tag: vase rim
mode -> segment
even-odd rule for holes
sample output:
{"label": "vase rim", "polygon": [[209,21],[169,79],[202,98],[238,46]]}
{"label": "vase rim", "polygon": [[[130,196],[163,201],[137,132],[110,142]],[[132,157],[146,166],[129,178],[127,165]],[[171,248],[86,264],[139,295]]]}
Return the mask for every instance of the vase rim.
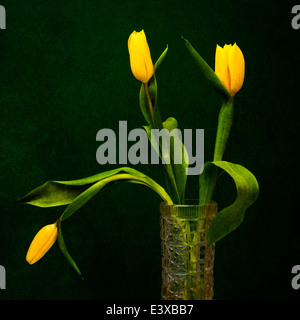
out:
{"label": "vase rim", "polygon": [[192,207],[196,207],[213,206],[217,206],[217,202],[213,201],[209,202],[211,203],[199,204],[199,199],[186,199],[184,204],[171,204],[164,202],[161,203],[161,205],[169,207],[179,207],[183,208]]}
{"label": "vase rim", "polygon": [[187,199],[185,204],[169,204],[165,202],[161,203],[160,207],[160,211],[163,217],[172,217],[177,219],[192,220],[202,220],[213,219],[217,212],[218,208],[217,203],[213,201],[209,203],[205,204],[199,204],[199,200],[193,199],[189,200]]}

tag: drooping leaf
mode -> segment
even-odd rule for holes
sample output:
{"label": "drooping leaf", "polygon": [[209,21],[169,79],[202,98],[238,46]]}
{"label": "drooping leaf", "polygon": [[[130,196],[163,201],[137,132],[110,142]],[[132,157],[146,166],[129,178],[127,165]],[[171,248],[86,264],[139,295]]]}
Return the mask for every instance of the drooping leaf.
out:
{"label": "drooping leaf", "polygon": [[89,184],[76,186],[77,185],[68,185],[55,181],[49,181],[41,186],[33,190],[23,197],[16,202],[18,204],[29,204],[40,207],[51,207],[64,205],[68,204],[81,193],[88,188]]}
{"label": "drooping leaf", "polygon": [[119,168],[112,170],[103,172],[99,174],[88,177],[82,179],[67,181],[49,181],[37,188],[33,190],[23,197],[16,202],[19,204],[29,204],[34,205],[40,207],[52,207],[57,206],[66,205],[70,203],[80,194],[96,182],[101,180],[105,178],[126,170],[126,168]]}
{"label": "drooping leaf", "polygon": [[112,183],[125,180],[131,182],[133,181],[138,182],[147,186],[153,190],[159,195],[160,195],[162,199],[168,203],[173,203],[172,200],[165,190],[157,183],[152,179],[136,170],[129,168],[123,168],[124,173],[119,173],[101,180],[91,186],[83,192],[70,203],[67,207],[63,213],[61,217],[61,221],[65,220],[71,216],[93,197],[101,190],[105,187]]}
{"label": "drooping leaf", "polygon": [[248,170],[242,166],[225,161],[213,161],[212,164],[222,169],[229,174],[234,181],[236,188],[237,195],[234,203],[217,213],[210,225],[208,232],[208,245],[218,241],[238,227],[242,223],[246,209],[257,200],[259,190],[258,183],[254,175]]}
{"label": "drooping leaf", "polygon": [[120,171],[120,169],[116,169],[81,179],[68,181],[49,181],[37,188],[33,190],[23,197],[16,202],[19,203],[24,203],[33,205],[41,207],[50,207],[64,205],[68,204],[81,193],[94,183],[97,181],[114,174]]}
{"label": "drooping leaf", "polygon": [[91,186],[75,198],[67,207],[63,213],[61,217],[62,221],[68,218],[69,217],[79,209],[87,202],[99,192],[105,185],[105,183],[106,179],[102,179],[96,183]]}

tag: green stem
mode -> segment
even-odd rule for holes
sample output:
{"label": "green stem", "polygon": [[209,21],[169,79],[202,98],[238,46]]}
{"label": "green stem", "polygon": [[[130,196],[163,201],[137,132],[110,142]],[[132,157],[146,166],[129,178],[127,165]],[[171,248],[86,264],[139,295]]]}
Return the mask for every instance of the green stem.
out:
{"label": "green stem", "polygon": [[155,126],[154,119],[154,110],[152,102],[150,95],[148,84],[149,83],[143,83],[144,85],[145,92],[147,100],[148,105],[152,120],[153,124],[153,126]]}
{"label": "green stem", "polygon": [[200,191],[199,194],[199,204],[206,204],[211,203],[219,172],[217,167],[211,164],[212,163],[207,163],[204,168],[204,172],[200,175],[199,180]]}
{"label": "green stem", "polygon": [[103,183],[107,184],[114,181],[123,180],[133,180],[141,183],[147,186],[153,190],[158,194],[159,194],[164,201],[169,204],[173,204],[173,202],[169,195],[167,193],[164,188],[163,188],[157,183],[153,180],[149,178],[145,179],[145,178],[129,174],[118,174],[102,180]]}
{"label": "green stem", "polygon": [[169,164],[165,164],[163,165],[167,176],[167,190],[169,191],[173,198],[176,204],[181,204],[181,201],[178,189],[177,184],[175,177],[173,168],[171,163]]}
{"label": "green stem", "polygon": [[214,156],[214,161],[221,161],[223,157],[226,147],[230,132],[233,120],[234,107],[233,103],[233,99],[232,98],[224,102],[220,111],[219,115],[217,132],[215,145]]}
{"label": "green stem", "polygon": [[[170,182],[170,184],[168,190],[173,197],[173,199],[176,203],[180,203],[181,202],[179,193],[176,180],[175,178],[174,171],[172,164],[172,163],[168,164],[164,164],[165,169]],[[150,94],[148,83],[143,83],[146,96],[147,102],[152,120],[152,127],[160,129],[160,126],[158,121],[157,120],[157,116],[154,121],[154,109]],[[159,142],[159,151],[162,155],[161,145]],[[158,111],[159,110],[156,110],[156,116]],[[159,117],[160,119],[160,114]]]}
{"label": "green stem", "polygon": [[[222,107],[219,114],[217,132],[214,153],[214,161],[221,161],[223,157],[225,151],[231,128],[233,120],[234,107],[232,98],[227,98],[229,99],[224,100]],[[206,166],[205,168],[206,172],[202,173],[200,176],[200,185],[199,204],[211,203],[212,199],[215,188],[219,173],[219,169],[215,166]]]}

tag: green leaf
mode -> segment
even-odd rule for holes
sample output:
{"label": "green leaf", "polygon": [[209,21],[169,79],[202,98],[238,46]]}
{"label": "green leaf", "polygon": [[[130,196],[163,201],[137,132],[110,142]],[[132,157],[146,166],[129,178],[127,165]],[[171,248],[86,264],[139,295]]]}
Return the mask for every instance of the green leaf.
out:
{"label": "green leaf", "polygon": [[80,277],[84,280],[80,271],[77,265],[74,260],[69,253],[65,244],[64,239],[62,234],[61,225],[61,219],[59,219],[58,224],[58,243],[61,250],[65,257],[72,267]]}
{"label": "green leaf", "polygon": [[76,180],[66,181],[49,181],[37,188],[33,190],[23,197],[16,202],[19,204],[29,204],[34,205],[40,207],[52,207],[57,206],[66,205],[70,203],[79,195],[87,189],[93,184],[98,181],[123,171],[126,172],[126,168],[118,168],[85,178]]}
{"label": "green leaf", "polygon": [[[161,160],[163,158],[165,162],[164,167],[168,176],[167,182],[169,194],[171,194],[173,201],[177,203],[183,203],[184,201],[185,192],[187,177],[186,169],[188,169],[189,163],[188,158],[188,154],[186,149],[176,130],[178,126],[178,123],[176,119],[170,116],[166,121],[163,122],[163,129],[166,129],[169,133],[174,130],[171,135],[164,135],[158,142],[155,138],[152,142],[151,137],[151,130],[150,126],[143,126],[146,131],[150,142],[153,148],[158,155]],[[163,142],[164,138],[170,141],[170,153],[168,149],[162,149]],[[174,152],[176,155],[176,152],[180,153],[181,157],[181,163],[174,163]],[[165,142],[166,145],[168,142]]]}
{"label": "green leaf", "polygon": [[168,51],[168,44],[166,48],[156,62],[154,66],[154,74],[160,66],[161,64],[164,60]]}
{"label": "green leaf", "polygon": [[18,204],[29,204],[34,205],[40,207],[51,207],[64,205],[68,204],[81,193],[88,188],[88,185],[78,186],[71,186],[55,181],[49,181],[41,186],[33,190],[23,197],[16,202]]}
{"label": "green leaf", "polygon": [[230,98],[231,98],[225,87],[224,87],[214,71],[199,54],[193,47],[190,43],[188,43],[190,42],[183,37],[182,38],[185,42],[187,49],[191,55],[194,61],[200,70],[209,82],[212,84],[216,91],[220,93],[222,98],[226,100]]}
{"label": "green leaf", "polygon": [[91,186],[75,198],[67,207],[63,213],[61,217],[62,221],[66,219],[72,215],[101,190],[106,184],[106,180],[110,178],[106,178],[106,179],[101,180]]}
{"label": "green leaf", "polygon": [[[65,210],[61,218],[64,220],[70,216],[94,196],[109,183],[124,179],[129,180],[136,180],[146,185],[155,191],[161,196],[163,200],[169,203],[173,203],[170,197],[162,187],[151,178],[137,170],[127,167],[120,168],[108,171],[89,177],[83,179],[68,181],[50,181],[32,191],[26,196],[18,201],[18,203],[24,203],[41,207],[50,207],[69,204],[69,205]],[[78,189],[79,185],[83,188]]]}
{"label": "green leaf", "polygon": [[171,198],[161,186],[152,179],[138,171],[130,168],[123,168],[124,173],[120,174],[116,174],[101,180],[94,184],[82,193],[70,203],[63,213],[61,217],[61,221],[65,220],[75,213],[79,209],[87,202],[93,197],[101,190],[108,185],[112,183],[118,182],[124,180],[131,182],[133,181],[141,183],[147,186],[153,190],[160,195],[162,199],[168,203],[173,203]]}
{"label": "green leaf", "polygon": [[178,128],[178,124],[177,120],[173,117],[172,117],[167,118],[163,123],[163,128],[165,128],[169,130],[169,131],[173,131],[171,130]]}
{"label": "green leaf", "polygon": [[[171,133],[170,138],[170,154],[169,156],[175,182],[177,191],[179,196],[179,203],[184,203],[185,193],[187,178],[187,170],[189,165],[188,154],[186,149],[181,139],[184,137],[179,137],[177,129],[178,123],[175,118],[169,117],[163,124],[164,128],[165,128]],[[181,163],[175,163],[175,153],[181,154]]]}
{"label": "green leaf", "polygon": [[237,228],[242,223],[246,209],[255,202],[258,196],[259,190],[258,182],[253,174],[241,165],[235,164],[225,161],[213,161],[212,164],[222,169],[229,174],[234,181],[236,187],[237,195],[235,202],[231,205],[218,212],[209,227],[208,234],[208,245],[218,241]]}

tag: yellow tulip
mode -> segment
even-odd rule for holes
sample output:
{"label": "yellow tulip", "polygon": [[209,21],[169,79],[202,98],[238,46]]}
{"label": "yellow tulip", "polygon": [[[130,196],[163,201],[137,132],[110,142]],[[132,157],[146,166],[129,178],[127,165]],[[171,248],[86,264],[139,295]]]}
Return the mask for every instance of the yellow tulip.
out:
{"label": "yellow tulip", "polygon": [[128,40],[128,47],[130,58],[130,64],[132,72],[136,79],[146,84],[153,75],[153,65],[149,48],[144,30],[139,32],[133,31]]}
{"label": "yellow tulip", "polygon": [[224,44],[226,45],[222,48],[218,44],[216,48],[215,61],[215,72],[218,77],[228,92],[232,97],[240,90],[242,86],[244,81],[245,69],[245,62],[243,54],[239,47],[235,44],[231,45]]}
{"label": "yellow tulip", "polygon": [[55,223],[53,224],[44,226],[36,235],[32,241],[27,253],[26,257],[26,261],[30,264],[33,264],[39,260],[45,255],[55,242],[57,238],[58,231],[57,230],[57,224]]}

